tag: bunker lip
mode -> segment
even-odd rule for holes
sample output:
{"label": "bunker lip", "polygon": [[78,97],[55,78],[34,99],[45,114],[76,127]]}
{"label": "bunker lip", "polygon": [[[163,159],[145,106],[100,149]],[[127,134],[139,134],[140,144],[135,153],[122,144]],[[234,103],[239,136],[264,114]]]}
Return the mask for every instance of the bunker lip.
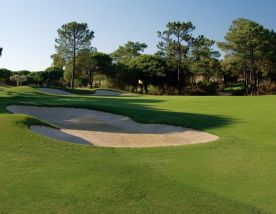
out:
{"label": "bunker lip", "polygon": [[129,117],[93,110],[76,108],[24,106],[20,105],[12,105],[7,107],[7,110],[13,113],[27,114],[54,125],[61,129],[56,129],[40,126],[32,126],[31,129],[35,132],[45,136],[69,142],[85,144],[92,144],[96,146],[109,147],[150,147],[175,146],[204,143],[210,142],[218,140],[217,136],[204,132],[177,126],[156,124],[141,124],[134,121]]}

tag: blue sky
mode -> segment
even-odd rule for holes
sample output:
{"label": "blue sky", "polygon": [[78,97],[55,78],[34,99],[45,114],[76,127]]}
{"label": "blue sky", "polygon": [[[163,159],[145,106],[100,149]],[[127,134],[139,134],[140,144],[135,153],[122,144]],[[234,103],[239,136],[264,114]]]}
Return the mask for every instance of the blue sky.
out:
{"label": "blue sky", "polygon": [[264,25],[265,27],[276,30],[276,0],[76,0],[46,0],[42,1],[36,0],[0,0],[0,44],[4,49],[3,55],[0,59],[0,67],[3,67],[14,70],[21,70],[26,69],[34,71],[43,70],[51,64],[50,55],[55,52],[54,45],[54,41],[57,36],[57,29],[63,24],[72,21],[87,22],[91,30],[95,31],[95,38],[92,43],[99,51],[110,53],[115,50],[118,46],[130,40],[145,42],[149,46],[145,53],[155,53],[158,40],[156,31],[164,29],[167,21],[192,21],[196,27],[195,34],[203,34],[212,39],[218,41],[222,41],[225,34],[233,19],[241,17],[252,19]]}

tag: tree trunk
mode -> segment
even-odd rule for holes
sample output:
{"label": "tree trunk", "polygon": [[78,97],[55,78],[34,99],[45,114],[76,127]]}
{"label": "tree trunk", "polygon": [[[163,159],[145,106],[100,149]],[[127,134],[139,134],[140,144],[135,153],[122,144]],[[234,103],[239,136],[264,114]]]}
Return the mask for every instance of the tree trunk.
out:
{"label": "tree trunk", "polygon": [[93,86],[93,72],[90,68],[88,77],[89,83],[89,85],[92,90]]}
{"label": "tree trunk", "polygon": [[255,95],[258,96],[259,82],[259,72],[260,70],[258,69],[261,69],[256,67],[255,70]]}
{"label": "tree trunk", "polygon": [[252,97],[253,95],[253,72],[252,67],[249,71],[249,85],[250,83],[249,93]]}
{"label": "tree trunk", "polygon": [[141,84],[140,86],[141,94],[143,94],[143,85]]}
{"label": "tree trunk", "polygon": [[272,83],[273,82],[272,79],[270,79],[268,87],[268,89],[271,89]]}
{"label": "tree trunk", "polygon": [[148,85],[146,84],[144,84],[145,94],[148,94]]}
{"label": "tree trunk", "polygon": [[76,35],[74,35],[73,51],[73,66],[72,70],[71,85],[71,89],[74,89],[75,73],[76,63]]}
{"label": "tree trunk", "polygon": [[248,95],[248,88],[247,75],[247,71],[248,70],[244,69],[244,94],[247,95]]}
{"label": "tree trunk", "polygon": [[91,89],[93,88],[93,80],[90,80],[89,83],[90,90]]}
{"label": "tree trunk", "polygon": [[75,58],[75,53],[74,51],[73,62],[72,74],[71,81],[71,89],[74,89],[75,73],[75,69],[76,65]]}
{"label": "tree trunk", "polygon": [[179,67],[177,70],[177,74],[178,88],[178,94],[181,95],[182,94],[182,90],[181,77],[181,72]]}

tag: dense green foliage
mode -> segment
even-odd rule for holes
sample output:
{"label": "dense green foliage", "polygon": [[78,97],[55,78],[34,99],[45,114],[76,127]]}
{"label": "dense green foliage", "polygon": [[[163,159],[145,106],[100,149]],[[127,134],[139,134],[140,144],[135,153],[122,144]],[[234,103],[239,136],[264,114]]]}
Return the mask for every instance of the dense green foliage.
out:
{"label": "dense green foliage", "polygon": [[113,59],[117,62],[124,61],[126,62],[127,61],[130,59],[140,56],[144,51],[147,47],[147,45],[145,43],[135,42],[128,41],[125,45],[121,46],[119,46],[119,48],[111,54]]}
{"label": "dense green foliage", "polygon": [[81,83],[85,88],[88,84],[90,88],[94,88],[93,87],[94,80],[96,75],[104,74],[110,76],[112,73],[112,59],[109,55],[99,52],[84,52],[78,56],[77,59],[76,65]]}
{"label": "dense green foliage", "polygon": [[180,94],[184,93],[182,92],[188,71],[188,55],[191,48],[193,39],[192,32],[195,28],[191,22],[169,22],[166,26],[166,30],[162,32],[158,32],[158,36],[161,40],[157,46],[160,50],[160,55],[164,56],[171,71],[176,72],[176,81],[175,85],[177,85],[179,95]]}
{"label": "dense green foliage", "polygon": [[[276,64],[276,37],[274,32],[267,29],[255,22],[245,19],[238,19],[234,21],[225,37],[225,42],[218,43],[219,46],[226,54],[223,61],[219,59],[220,53],[214,49],[215,41],[209,39],[202,35],[195,37],[192,35],[195,28],[191,22],[169,22],[166,26],[166,30],[157,33],[160,41],[157,46],[159,50],[155,55],[163,59],[166,65],[163,74],[163,78],[158,78],[158,84],[149,84],[158,88],[160,94],[175,94],[177,90],[179,94],[216,94],[224,88],[234,84],[243,83],[243,86],[238,94],[256,94],[275,89]],[[119,84],[120,88],[137,91],[138,86],[137,81],[138,77],[137,70],[133,69],[134,60],[142,54],[129,42],[124,46],[122,46],[112,54],[117,65],[117,78],[115,82]],[[160,65],[160,69],[159,67],[150,72],[158,74],[164,65]],[[140,61],[140,68],[147,67],[148,62]],[[150,77],[144,82],[149,83],[152,75],[147,75]],[[147,83],[143,87],[148,88]],[[146,68],[143,72],[147,72]]]}
{"label": "dense green foliage", "polygon": [[12,76],[12,71],[11,71],[7,69],[0,69],[0,85],[8,84],[11,76]]}
{"label": "dense green foliage", "polygon": [[25,81],[26,83],[27,79],[25,75],[15,74],[11,76],[10,79],[12,81],[16,83],[16,86],[21,86]]}
{"label": "dense green foliage", "polygon": [[[98,52],[96,48],[91,46],[91,41],[94,37],[94,32],[90,31],[86,23],[69,22],[58,29],[58,37],[56,41],[56,53],[50,55],[53,61],[50,69],[55,70],[59,69],[59,74],[63,72],[63,76],[55,76],[55,72],[44,71],[37,74],[32,74],[28,71],[14,72],[22,79],[27,79],[26,85],[46,86],[67,88],[82,87],[96,88],[101,87],[116,88],[122,90],[140,93],[166,95],[184,94],[189,95],[216,95],[220,94],[245,95],[276,94],[276,33],[256,22],[242,18],[234,20],[225,36],[225,41],[217,43],[218,47],[225,53],[222,60],[221,54],[216,47],[216,41],[208,38],[203,35],[195,36],[196,27],[190,22],[169,22],[163,31],[157,31],[159,41],[157,45],[158,51],[153,54],[144,54],[148,44],[130,41],[125,44],[119,46],[117,50],[109,54]],[[16,80],[11,83],[9,74],[4,70],[0,70],[0,84],[15,84]],[[237,84],[241,86],[239,90],[228,90]]]}
{"label": "dense green foliage", "polygon": [[[91,41],[94,37],[94,32],[89,30],[87,23],[83,23],[71,22],[66,24],[62,25],[60,29],[58,29],[58,35],[59,37],[55,40],[57,44],[56,47],[57,52],[59,56],[66,61],[72,63],[71,87],[73,90],[74,86],[75,77],[76,65],[76,57],[81,53],[84,51],[88,51],[91,50]],[[54,57],[55,61],[56,57]]]}
{"label": "dense green foliage", "polygon": [[276,33],[265,28],[261,25],[253,21],[241,18],[233,21],[233,23],[230,27],[228,32],[225,37],[226,42],[218,43],[219,47],[227,53],[226,60],[224,64],[229,66],[238,75],[243,78],[244,86],[244,94],[257,94],[260,85],[260,81],[266,77],[271,81],[275,81],[271,77],[276,74]]}
{"label": "dense green foliage", "polygon": [[[275,178],[276,174],[275,165],[276,159],[275,130],[276,116],[274,108],[276,104],[275,96],[249,97],[191,97],[161,96],[119,97],[53,96],[40,94],[35,90],[28,87],[2,88],[0,90],[0,127],[1,131],[0,146],[0,190],[0,211],[6,213],[140,213],[274,213],[276,209],[276,185]],[[140,122],[165,123],[191,127],[204,130],[219,136],[220,140],[214,143],[166,148],[128,149],[103,148],[65,143],[37,135],[28,130],[29,125],[39,123],[27,115],[11,115],[5,110],[5,106],[11,104],[22,104],[50,106],[72,106],[98,109],[128,115]]]}

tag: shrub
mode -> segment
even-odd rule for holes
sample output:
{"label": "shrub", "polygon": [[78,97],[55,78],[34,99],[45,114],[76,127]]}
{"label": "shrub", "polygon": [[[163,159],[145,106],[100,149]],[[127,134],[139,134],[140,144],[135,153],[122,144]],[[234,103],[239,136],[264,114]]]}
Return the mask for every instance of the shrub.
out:
{"label": "shrub", "polygon": [[215,82],[201,81],[197,83],[197,86],[199,90],[200,94],[205,95],[217,95],[218,93],[218,84]]}

